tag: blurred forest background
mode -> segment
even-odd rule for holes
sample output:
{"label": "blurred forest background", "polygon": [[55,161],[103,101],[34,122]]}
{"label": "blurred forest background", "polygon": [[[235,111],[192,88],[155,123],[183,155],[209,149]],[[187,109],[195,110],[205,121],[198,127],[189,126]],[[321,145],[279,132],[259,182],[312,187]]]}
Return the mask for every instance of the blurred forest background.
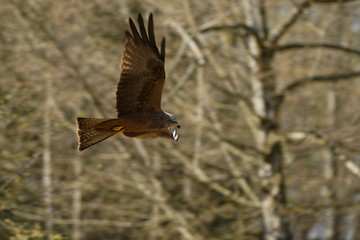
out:
{"label": "blurred forest background", "polygon": [[[0,239],[89,239],[177,239],[181,240],[220,239],[347,239],[360,239],[360,2],[353,0],[171,0],[79,0],[57,1],[35,0],[0,0]],[[163,96],[163,109],[176,115],[182,124],[179,143],[164,139],[136,140],[115,136],[81,153],[77,152],[76,117],[115,117],[115,90],[119,75],[119,68],[129,17],[135,18],[141,12],[146,20],[150,12],[154,12],[155,32],[158,44],[166,36],[166,66],[167,76]]]}

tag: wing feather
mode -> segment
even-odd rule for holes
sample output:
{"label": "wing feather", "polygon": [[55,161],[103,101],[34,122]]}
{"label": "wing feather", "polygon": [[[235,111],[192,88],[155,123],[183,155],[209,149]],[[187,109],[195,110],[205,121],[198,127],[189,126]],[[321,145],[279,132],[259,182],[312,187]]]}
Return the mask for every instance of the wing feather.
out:
{"label": "wing feather", "polygon": [[163,38],[161,45],[161,54],[156,45],[155,40],[152,13],[149,17],[148,28],[148,35],[147,35],[144,23],[141,15],[139,13],[138,20],[140,34],[131,18],[129,19],[129,23],[132,34],[126,30],[125,34],[126,36],[125,49],[122,58],[120,79],[117,88],[117,106],[118,117],[129,112],[140,111],[146,111],[150,112],[161,111],[161,98],[163,86],[165,79],[164,63],[165,55],[165,42]]}
{"label": "wing feather", "polygon": [[156,44],[154,32],[153,17],[152,12],[149,17],[148,26],[149,39],[150,43],[153,48],[158,50]]}
{"label": "wing feather", "polygon": [[[133,21],[130,17],[129,20],[129,24],[134,37],[133,39],[138,41],[142,39],[141,38]],[[130,32],[129,34],[131,35]],[[126,32],[128,32],[127,30]]]}
{"label": "wing feather", "polygon": [[138,20],[140,32],[142,40],[146,43],[146,42],[150,42],[149,41],[146,31],[144,24],[144,22],[141,14],[138,15]]}

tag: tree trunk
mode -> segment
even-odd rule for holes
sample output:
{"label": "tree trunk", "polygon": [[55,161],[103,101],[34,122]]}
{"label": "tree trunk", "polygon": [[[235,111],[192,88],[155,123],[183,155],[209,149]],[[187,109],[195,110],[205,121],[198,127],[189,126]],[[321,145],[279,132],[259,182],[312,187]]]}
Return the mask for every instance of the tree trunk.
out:
{"label": "tree trunk", "polygon": [[[262,190],[261,208],[263,224],[263,230],[264,238],[268,240],[283,239],[291,239],[291,235],[289,229],[287,220],[279,214],[278,210],[280,206],[285,207],[286,203],[285,188],[285,184],[282,165],[284,157],[281,142],[271,140],[271,133],[277,131],[278,99],[274,98],[275,92],[275,78],[272,67],[273,54],[265,48],[261,50],[254,36],[248,36],[247,43],[249,53],[247,59],[250,71],[250,84],[252,88],[252,106],[254,111],[261,120],[259,120],[259,128],[254,132],[254,136],[256,143],[258,149],[265,152],[269,148],[268,155],[264,157],[262,167],[260,165],[259,174]],[[243,3],[246,24],[256,30],[261,29],[257,25],[261,23],[258,8],[254,2],[249,0],[244,0]]]}
{"label": "tree trunk", "polygon": [[45,223],[47,239],[50,239],[51,237],[53,227],[53,223],[52,194],[51,168],[51,119],[52,97],[52,85],[51,80],[48,76],[46,79],[46,88],[45,90],[46,94],[46,98],[44,116],[44,125],[43,148],[44,146],[43,153],[43,173],[42,177],[43,185],[43,199],[45,207]]}
{"label": "tree trunk", "polygon": [[74,223],[72,227],[72,235],[71,239],[74,240],[80,240],[81,238],[81,231],[80,227],[81,215],[82,204],[81,200],[82,198],[81,181],[82,163],[80,158],[76,157],[73,162],[74,168],[75,182],[75,186],[73,194],[73,207],[72,216]]}

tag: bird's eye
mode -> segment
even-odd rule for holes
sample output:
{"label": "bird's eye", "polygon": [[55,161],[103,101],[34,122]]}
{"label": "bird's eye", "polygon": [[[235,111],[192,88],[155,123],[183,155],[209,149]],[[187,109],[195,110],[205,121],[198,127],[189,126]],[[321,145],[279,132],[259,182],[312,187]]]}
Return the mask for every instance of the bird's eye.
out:
{"label": "bird's eye", "polygon": [[177,125],[177,128],[180,129],[180,125]]}

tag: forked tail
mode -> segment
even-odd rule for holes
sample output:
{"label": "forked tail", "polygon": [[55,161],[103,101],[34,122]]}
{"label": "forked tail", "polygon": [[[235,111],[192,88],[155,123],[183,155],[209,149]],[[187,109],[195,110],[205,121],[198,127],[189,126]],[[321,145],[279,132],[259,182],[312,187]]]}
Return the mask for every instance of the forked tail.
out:
{"label": "forked tail", "polygon": [[88,118],[77,118],[77,132],[79,145],[78,150],[81,151],[114,135],[116,133],[110,129],[108,130],[99,128],[99,126],[102,123],[112,119]]}

